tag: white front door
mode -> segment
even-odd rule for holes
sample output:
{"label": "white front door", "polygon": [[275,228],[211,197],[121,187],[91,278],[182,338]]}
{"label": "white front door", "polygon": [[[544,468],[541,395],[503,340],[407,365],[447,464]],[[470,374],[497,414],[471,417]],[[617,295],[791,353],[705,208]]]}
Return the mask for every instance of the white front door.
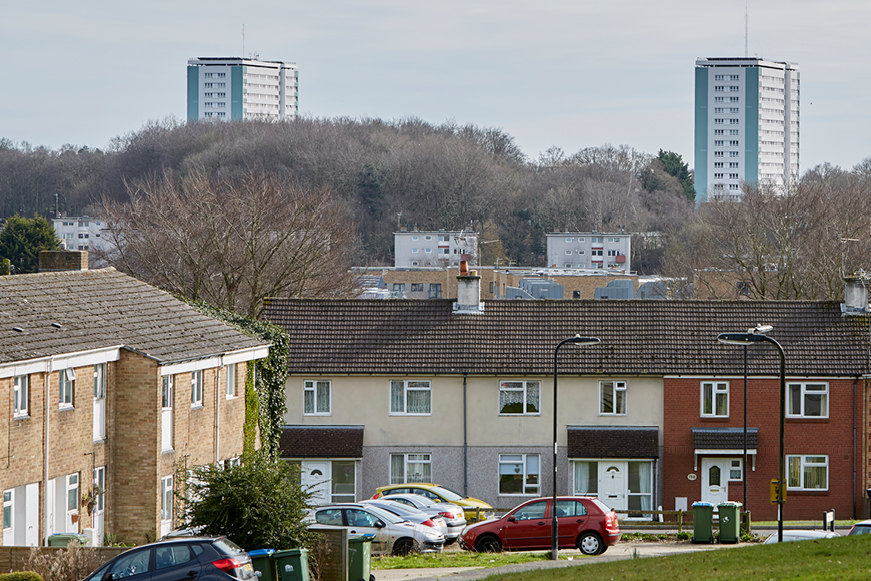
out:
{"label": "white front door", "polygon": [[301,468],[302,484],[310,490],[312,494],[310,501],[313,505],[325,504],[331,502],[330,486],[331,478],[331,463],[329,460],[325,461],[318,461],[306,460],[301,463]]}
{"label": "white front door", "polygon": [[704,458],[701,464],[701,501],[710,503],[714,505],[714,511],[717,511],[717,505],[728,500],[728,482],[730,458]]}
{"label": "white front door", "polygon": [[626,510],[627,506],[626,501],[626,486],[625,482],[626,462],[599,462],[600,474],[600,487],[598,498],[610,508],[614,510]]}

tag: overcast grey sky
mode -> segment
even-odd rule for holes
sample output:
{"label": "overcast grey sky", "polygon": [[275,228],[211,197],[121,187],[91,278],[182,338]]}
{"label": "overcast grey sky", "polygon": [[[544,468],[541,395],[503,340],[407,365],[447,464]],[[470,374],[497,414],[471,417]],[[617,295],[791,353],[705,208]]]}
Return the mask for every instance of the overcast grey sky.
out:
{"label": "overcast grey sky", "polygon": [[[654,155],[660,148],[678,152],[692,165],[694,64],[696,57],[745,55],[745,0],[572,0],[360,0],[297,1],[155,0],[137,3],[102,0],[5,1],[0,18],[0,137],[56,148],[66,144],[106,147],[112,138],[139,130],[147,121],[186,116],[186,61],[194,56],[242,56],[245,27],[244,57],[257,51],[261,59],[295,62],[299,65],[300,112],[305,116],[397,119],[411,115],[436,124],[450,120],[504,129],[532,159],[553,145],[571,153],[590,146],[625,144]],[[799,63],[801,74],[801,171],[825,161],[848,169],[871,154],[871,66],[870,0],[749,0],[749,55]]]}

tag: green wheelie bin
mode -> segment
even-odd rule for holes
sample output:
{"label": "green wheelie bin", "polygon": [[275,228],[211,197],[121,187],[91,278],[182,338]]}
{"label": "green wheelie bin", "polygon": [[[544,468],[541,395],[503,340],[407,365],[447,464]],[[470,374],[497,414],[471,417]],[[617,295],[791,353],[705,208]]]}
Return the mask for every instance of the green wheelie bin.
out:
{"label": "green wheelie bin", "polygon": [[720,533],[719,538],[719,542],[725,544],[737,544],[740,539],[740,512],[742,504],[738,502],[727,501],[717,504],[719,516],[719,527]]}
{"label": "green wheelie bin", "polygon": [[706,502],[694,502],[692,506],[693,512],[693,543],[713,543],[713,535],[712,531],[713,525],[713,504]]}
{"label": "green wheelie bin", "polygon": [[375,581],[375,577],[371,573],[371,543],[374,539],[374,535],[363,535],[348,537],[348,581]]}
{"label": "green wheelie bin", "polygon": [[259,577],[259,581],[278,581],[276,574],[276,564],[272,557],[276,551],[273,549],[258,549],[247,552],[252,561],[252,564],[255,571],[260,573]]}
{"label": "green wheelie bin", "polygon": [[275,552],[271,557],[275,560],[277,573],[277,581],[309,581],[309,571],[307,559],[308,549],[299,548],[297,549],[284,550]]}

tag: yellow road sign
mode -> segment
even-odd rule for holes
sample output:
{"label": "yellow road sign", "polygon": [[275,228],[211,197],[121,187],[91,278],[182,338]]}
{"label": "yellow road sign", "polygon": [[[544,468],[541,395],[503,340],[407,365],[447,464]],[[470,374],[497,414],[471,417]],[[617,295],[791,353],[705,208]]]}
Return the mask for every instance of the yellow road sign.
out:
{"label": "yellow road sign", "polygon": [[770,504],[778,504],[786,502],[786,490],[785,486],[781,486],[781,481],[776,479],[772,479],[770,483]]}

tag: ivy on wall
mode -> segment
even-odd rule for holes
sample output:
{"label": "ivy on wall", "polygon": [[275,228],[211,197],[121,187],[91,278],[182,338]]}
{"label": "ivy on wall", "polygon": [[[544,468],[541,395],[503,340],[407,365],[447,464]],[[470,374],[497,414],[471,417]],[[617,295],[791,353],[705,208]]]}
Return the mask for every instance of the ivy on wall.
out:
{"label": "ivy on wall", "polygon": [[289,337],[283,329],[268,322],[254,319],[218,308],[202,301],[192,301],[178,297],[205,315],[216,318],[246,334],[270,344],[268,357],[257,360],[255,366],[249,365],[245,383],[246,415],[244,429],[244,452],[246,456],[253,454],[256,438],[256,428],[259,428],[262,447],[270,457],[277,457],[286,408],[285,387],[288,371]]}

